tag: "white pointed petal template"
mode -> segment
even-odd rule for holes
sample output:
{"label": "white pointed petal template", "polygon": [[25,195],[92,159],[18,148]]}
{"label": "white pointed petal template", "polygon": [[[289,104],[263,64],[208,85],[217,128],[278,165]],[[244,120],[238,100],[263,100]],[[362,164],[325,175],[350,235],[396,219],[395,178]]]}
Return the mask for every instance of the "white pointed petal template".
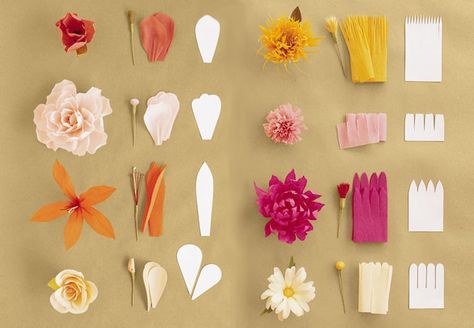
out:
{"label": "white pointed petal template", "polygon": [[196,284],[196,287],[192,296],[192,300],[196,299],[214,286],[221,280],[222,276],[222,271],[217,265],[213,264],[208,264],[202,268],[199,278]]}
{"label": "white pointed petal template", "polygon": [[204,63],[211,63],[213,59],[217,47],[220,31],[220,23],[213,17],[209,15],[205,15],[199,19],[195,27],[196,38],[198,46],[202,59]]}
{"label": "white pointed petal template", "polygon": [[194,116],[198,126],[201,136],[202,140],[211,140],[220,115],[221,109],[221,101],[218,95],[213,95],[203,94],[198,98],[193,100],[192,105]]}
{"label": "white pointed petal template", "polygon": [[212,215],[214,183],[212,174],[208,165],[204,162],[201,167],[197,175],[196,182],[196,197],[198,213],[199,221],[200,232],[201,236],[210,236],[211,230]]}
{"label": "white pointed petal template", "polygon": [[172,93],[160,92],[155,96],[148,99],[146,114],[145,112],[144,118],[145,124],[156,145],[161,145],[162,143],[170,138],[173,125],[179,111],[179,101],[176,95]]}
{"label": "white pointed petal template", "polygon": [[426,187],[424,181],[420,182],[419,187],[417,187],[416,182],[412,181],[410,185],[408,199],[409,211],[408,215],[409,221],[409,232],[442,232],[444,229],[444,190],[441,181],[438,181],[435,187],[431,179]]}
{"label": "white pointed petal template", "polygon": [[202,253],[199,247],[195,245],[191,244],[186,244],[179,248],[177,255],[177,260],[186,285],[188,291],[191,296],[193,288],[197,278],[200,268],[202,260]]}
{"label": "white pointed petal template", "polygon": [[148,275],[150,295],[152,308],[156,308],[160,299],[163,293],[167,283],[167,272],[164,268],[159,265],[155,263],[156,265],[150,270]]}

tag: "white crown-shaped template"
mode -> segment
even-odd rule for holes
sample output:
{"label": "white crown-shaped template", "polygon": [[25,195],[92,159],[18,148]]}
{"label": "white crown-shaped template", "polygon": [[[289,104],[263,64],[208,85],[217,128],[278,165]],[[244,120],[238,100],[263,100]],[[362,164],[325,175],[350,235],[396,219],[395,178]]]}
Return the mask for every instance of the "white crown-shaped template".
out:
{"label": "white crown-shaped template", "polygon": [[192,100],[192,107],[195,119],[197,123],[201,136],[202,140],[211,140],[220,115],[221,109],[221,102],[220,97],[216,95],[202,94],[199,98]]}
{"label": "white crown-shaped template", "polygon": [[444,268],[443,264],[435,264],[430,263],[427,265],[420,263],[419,265],[411,264],[409,271],[409,309],[444,309]]}
{"label": "white crown-shaped template", "polygon": [[426,186],[423,180],[417,187],[415,180],[411,182],[409,190],[409,232],[442,232],[444,228],[443,220],[444,214],[444,188],[440,180],[435,187],[431,179]]}
{"label": "white crown-shaped template", "polygon": [[200,232],[201,236],[210,236],[211,230],[213,200],[214,185],[213,176],[211,171],[208,165],[204,162],[201,167],[197,175],[196,182],[196,197],[199,221]]}
{"label": "white crown-shaped template", "polygon": [[198,46],[202,59],[204,63],[211,63],[213,59],[217,46],[219,38],[220,32],[220,23],[213,17],[209,15],[205,15],[199,19],[195,27],[195,33]]}
{"label": "white crown-shaped template", "polygon": [[440,114],[414,114],[408,113],[410,114],[406,114],[405,121],[405,141],[444,141],[445,136],[444,129],[445,124],[444,121],[444,115]]}

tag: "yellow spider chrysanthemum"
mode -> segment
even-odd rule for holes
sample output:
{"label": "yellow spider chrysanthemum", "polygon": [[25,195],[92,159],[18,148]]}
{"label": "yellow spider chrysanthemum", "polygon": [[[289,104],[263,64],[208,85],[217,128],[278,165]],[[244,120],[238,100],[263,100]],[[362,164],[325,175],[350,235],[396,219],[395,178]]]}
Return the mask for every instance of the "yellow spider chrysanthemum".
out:
{"label": "yellow spider chrysanthemum", "polygon": [[260,38],[263,50],[259,50],[259,54],[263,56],[266,61],[278,64],[284,64],[286,68],[289,63],[296,63],[302,58],[307,58],[308,53],[315,52],[307,49],[317,46],[321,38],[314,38],[309,22],[301,22],[289,17],[281,17],[276,20],[271,18],[267,23],[267,26],[259,26],[263,33]]}

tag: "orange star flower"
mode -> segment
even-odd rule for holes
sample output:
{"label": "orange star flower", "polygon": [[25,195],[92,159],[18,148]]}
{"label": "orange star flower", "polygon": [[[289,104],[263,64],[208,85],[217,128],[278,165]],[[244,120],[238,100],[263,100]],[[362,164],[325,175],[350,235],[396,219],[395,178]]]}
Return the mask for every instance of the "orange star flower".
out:
{"label": "orange star flower", "polygon": [[104,215],[93,207],[93,206],[107,199],[117,188],[106,186],[98,186],[92,187],[77,197],[71,180],[65,169],[58,160],[53,167],[53,176],[62,191],[68,199],[46,205],[37,210],[33,216],[31,221],[40,222],[48,222],[67,214],[70,214],[65,227],[64,234],[64,244],[66,249],[70,249],[78,240],[82,231],[83,222],[84,220],[98,233],[108,238],[115,239],[114,231],[112,225]]}

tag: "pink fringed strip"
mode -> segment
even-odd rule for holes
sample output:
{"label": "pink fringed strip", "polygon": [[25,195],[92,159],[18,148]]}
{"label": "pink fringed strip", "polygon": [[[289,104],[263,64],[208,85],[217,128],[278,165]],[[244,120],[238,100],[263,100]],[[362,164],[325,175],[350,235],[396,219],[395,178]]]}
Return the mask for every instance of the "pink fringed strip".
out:
{"label": "pink fringed strip", "polygon": [[140,22],[141,42],[144,49],[150,62],[157,61],[164,61],[165,59],[172,41],[174,33],[174,22],[172,18],[162,13],[156,13],[145,18]]}
{"label": "pink fringed strip", "polygon": [[388,203],[387,188],[387,179],[385,173],[381,172],[379,176],[375,173],[372,174],[369,181],[366,173],[363,173],[360,178],[357,173],[354,175],[352,197],[352,212],[353,218],[352,241],[359,243],[380,243],[387,242]]}
{"label": "pink fringed strip", "polygon": [[340,149],[344,149],[356,147],[369,144],[377,143],[382,141],[386,141],[387,135],[387,118],[386,113],[375,113],[363,114],[365,113],[355,114],[350,113],[346,115],[346,122],[337,124],[337,131]]}

